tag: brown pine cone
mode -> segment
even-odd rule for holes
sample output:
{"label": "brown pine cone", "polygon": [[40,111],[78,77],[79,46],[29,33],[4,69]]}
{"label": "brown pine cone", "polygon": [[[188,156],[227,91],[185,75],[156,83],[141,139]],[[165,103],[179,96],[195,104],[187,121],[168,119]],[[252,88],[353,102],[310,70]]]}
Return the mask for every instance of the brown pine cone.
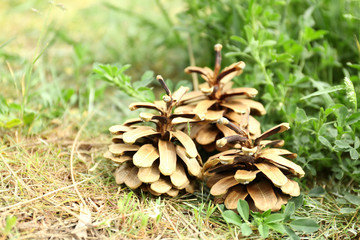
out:
{"label": "brown pine cone", "polygon": [[[302,168],[288,159],[296,158],[296,154],[284,149],[278,148],[283,146],[284,140],[264,140],[268,137],[274,134],[283,132],[289,129],[289,123],[283,123],[265,132],[253,140],[246,137],[239,128],[236,135],[225,137],[217,141],[217,145],[221,146],[226,145],[230,145],[232,149],[221,152],[209,158],[203,168],[204,174],[207,178],[207,186],[211,188],[210,192],[216,199],[219,204],[223,202],[228,209],[236,209],[237,203],[239,199],[246,199],[253,210],[265,211],[269,209],[276,211],[280,210],[282,204],[286,204],[290,197],[300,195],[300,189],[298,183],[290,178],[295,177],[301,178],[305,174]],[[228,126],[232,128],[236,128],[236,126],[223,119],[222,121]]]}
{"label": "brown pine cone", "polygon": [[[157,77],[167,94],[164,96],[163,101],[152,103],[143,102],[130,104],[129,109],[134,110],[140,108],[146,108],[155,110],[160,114],[140,113],[140,118],[128,120],[122,125],[116,125],[109,128],[110,132],[114,135],[112,140],[113,144],[109,146],[109,151],[103,156],[120,164],[120,166],[115,172],[115,179],[118,184],[124,183],[129,187],[133,189],[141,188],[150,192],[155,195],[168,194],[166,195],[175,196],[183,189],[190,193],[194,192],[196,179],[202,179],[202,162],[197,150],[195,144],[187,134],[176,128],[176,125],[193,121],[194,114],[172,114],[173,110],[188,89],[184,87],[179,88],[176,92],[171,93],[161,76]],[[151,126],[135,125],[144,122],[151,122],[155,127]]]}

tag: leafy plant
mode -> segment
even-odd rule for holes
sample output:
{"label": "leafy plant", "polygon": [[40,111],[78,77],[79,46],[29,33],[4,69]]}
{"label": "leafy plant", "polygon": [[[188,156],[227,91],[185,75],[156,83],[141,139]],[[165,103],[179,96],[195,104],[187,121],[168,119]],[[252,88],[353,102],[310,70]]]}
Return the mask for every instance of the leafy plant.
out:
{"label": "leafy plant", "polygon": [[22,107],[16,104],[8,104],[6,99],[2,96],[0,94],[0,127],[7,128],[12,128],[21,125],[22,123],[21,119],[17,118],[18,117],[13,116],[13,112],[15,109],[15,111],[19,110],[19,106],[20,108]]}
{"label": "leafy plant", "polygon": [[[354,133],[358,130],[358,120],[357,87],[360,82],[358,70],[359,48],[358,36],[345,38],[357,32],[359,9],[352,0],[320,0],[315,3],[310,1],[300,3],[294,0],[286,1],[266,1],[258,2],[250,0],[239,3],[229,0],[211,1],[198,0],[187,2],[189,8],[179,15],[181,26],[186,26],[186,30],[191,33],[194,48],[202,50],[194,53],[203,66],[210,64],[207,52],[211,51],[211,43],[219,41],[224,45],[224,52],[228,52],[222,61],[229,62],[244,60],[247,64],[242,78],[233,78],[237,86],[257,88],[268,114],[259,119],[263,130],[280,122],[290,122],[291,132],[284,140],[292,147],[291,151],[299,153],[298,161],[313,176],[326,168],[331,168],[340,180],[344,175],[359,182],[358,171],[358,149]],[[342,34],[333,28],[339,23],[343,28]]]}
{"label": "leafy plant", "polygon": [[95,66],[93,70],[95,77],[108,82],[114,85],[127,94],[131,97],[133,97],[139,100],[143,101],[154,102],[155,98],[154,94],[151,88],[146,87],[151,84],[154,79],[154,72],[150,71],[145,72],[139,81],[131,82],[131,77],[123,73],[130,68],[130,65],[119,66],[115,65],[104,65],[98,64],[100,65]]}
{"label": "leafy plant", "polygon": [[271,209],[262,213],[258,212],[249,211],[249,205],[245,200],[239,199],[237,206],[237,213],[231,210],[225,210],[223,205],[219,205],[219,207],[223,217],[227,223],[232,224],[239,228],[243,236],[250,236],[256,230],[259,232],[262,238],[267,238],[271,232],[275,232],[281,235],[288,235],[292,239],[300,239],[296,232],[312,233],[317,231],[319,227],[315,220],[308,218],[301,218],[294,216],[295,210],[302,206],[303,200],[303,196],[301,195],[290,200],[286,207],[283,206],[281,213],[271,213]]}
{"label": "leafy plant", "polygon": [[2,232],[3,238],[4,239],[10,235],[12,234],[12,230],[15,226],[17,221],[17,217],[15,216],[8,216],[7,218],[6,216],[5,227],[2,229],[0,229],[1,234]]}
{"label": "leafy plant", "polygon": [[[360,164],[359,157],[360,141],[356,133],[359,129],[360,125],[360,115],[356,108],[354,108],[357,104],[356,93],[350,78],[346,77],[344,81],[345,85],[338,85],[336,91],[340,91],[345,92],[348,99],[348,104],[344,104],[334,103],[330,105],[325,109],[321,107],[317,117],[308,117],[306,113],[303,109],[297,108],[296,113],[294,131],[294,139],[295,147],[298,148],[301,156],[299,159],[312,174],[316,175],[318,170],[328,167],[335,173],[336,178],[340,179],[346,175],[359,182],[360,180],[360,173],[359,168]],[[305,99],[314,97],[326,95],[336,87],[329,87],[311,94],[304,97]],[[305,131],[308,133],[304,135],[313,135],[317,137],[314,145],[308,144],[304,144],[304,142],[310,143],[311,140],[303,136]]]}

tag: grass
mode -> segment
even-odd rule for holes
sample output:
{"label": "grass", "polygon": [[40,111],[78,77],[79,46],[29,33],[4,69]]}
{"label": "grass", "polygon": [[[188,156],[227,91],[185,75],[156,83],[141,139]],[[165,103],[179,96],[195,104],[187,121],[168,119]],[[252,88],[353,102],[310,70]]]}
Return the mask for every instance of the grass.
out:
{"label": "grass", "polygon": [[[236,239],[240,230],[226,224],[217,208],[210,200],[208,190],[203,187],[193,195],[186,195],[173,198],[155,197],[141,191],[132,191],[125,187],[116,184],[112,175],[115,166],[110,162],[103,159],[102,155],[109,141],[107,134],[102,134],[94,138],[89,138],[88,133],[80,134],[78,141],[73,141],[76,135],[76,131],[70,136],[59,138],[55,132],[59,130],[54,128],[51,134],[33,137],[18,137],[16,133],[3,135],[0,166],[1,186],[0,229],[5,227],[6,219],[10,216],[16,216],[16,223],[8,235],[11,239],[38,239],[54,237],[60,239],[77,238],[82,230],[77,232],[75,228],[82,220],[87,221],[86,228],[88,239],[145,239],[175,238],[194,239]],[[343,197],[337,194],[337,188],[343,187],[339,182],[334,186],[324,186],[328,193],[321,194],[317,197],[310,197],[304,191],[305,205],[296,212],[297,217],[310,217],[317,220],[320,224],[319,231],[311,235],[304,235],[303,237],[315,239],[349,239],[359,232],[359,209],[350,214],[339,214],[340,209],[351,206]],[[81,208],[85,205],[89,210],[88,214],[81,214]],[[81,128],[81,123],[74,123],[74,128]],[[280,238],[280,235],[272,234],[273,239]],[[260,236],[256,234],[251,237],[255,239]],[[73,154],[73,165],[71,168],[71,158]],[[60,125],[60,130],[68,127]]]}
{"label": "grass", "polygon": [[[92,0],[85,3],[65,0],[61,4],[33,0],[29,1],[0,1],[0,8],[2,32],[0,38],[0,58],[5,64],[0,64],[0,122],[5,124],[0,130],[0,239],[79,239],[86,234],[88,239],[241,239],[239,228],[225,222],[217,206],[213,205],[208,189],[202,185],[195,194],[182,195],[175,198],[157,197],[116,184],[112,174],[117,166],[101,157],[110,141],[108,127],[136,114],[129,111],[126,106],[133,100],[105,84],[94,79],[91,73],[94,62],[132,64],[128,72],[136,81],[147,69],[168,78],[184,79],[183,69],[188,65],[188,39],[193,40],[194,59],[203,65],[210,64],[207,49],[215,41],[228,39],[232,34],[241,35],[240,31],[224,36],[221,20],[221,3],[214,2],[212,8],[219,9],[219,16],[215,15],[216,23],[194,20],[193,27],[186,18],[177,18],[176,14],[183,10],[185,2],[179,1],[166,2],[162,1],[132,1],[120,6],[116,1],[108,1],[106,5],[100,1]],[[273,114],[261,121],[270,123],[286,120],[292,122],[294,132],[286,145],[295,150],[300,149],[300,163],[311,165],[310,158],[328,161],[331,157],[328,150],[315,139],[324,129],[319,126],[312,128],[317,120],[310,112],[320,112],[321,98],[298,104],[303,88],[295,89],[298,84],[307,89],[320,90],[304,80],[299,80],[290,74],[280,81],[275,73],[280,75],[273,63],[269,64],[273,48],[283,48],[281,44],[264,48],[258,61],[264,61],[261,72],[256,66],[257,48],[247,50],[248,70],[245,82],[269,92],[262,100],[273,100],[275,107],[269,109]],[[359,237],[360,227],[359,207],[345,192],[356,193],[360,190],[355,178],[345,177],[340,180],[326,169],[319,168],[316,176],[307,168],[307,178],[302,181],[302,191],[304,195],[304,206],[296,211],[296,217],[312,217],[321,225],[317,233],[300,235],[305,239],[355,239]],[[296,60],[319,83],[322,78],[313,73],[320,69],[323,76],[332,75],[333,68],[327,71],[326,64],[339,68],[338,63],[323,63],[316,54],[325,54],[323,59],[328,59],[334,49],[323,49],[309,40],[305,47],[317,57],[320,67],[306,64],[307,59],[295,54],[296,43],[293,47]],[[328,126],[334,122],[345,122],[337,115],[330,115],[329,120],[319,115],[319,121]],[[267,87],[265,80],[285,87],[284,93],[278,94]],[[184,20],[190,33],[173,31]],[[233,56],[223,60],[230,62],[239,49],[224,43]],[[344,130],[337,128],[346,137],[355,133],[356,126],[352,132],[344,125]],[[348,157],[348,153],[334,152],[330,152],[339,159]],[[334,98],[336,102],[344,103],[342,94],[337,93]],[[198,30],[206,26],[219,36],[207,31],[205,35]],[[276,25],[276,18],[269,12],[269,23]],[[357,62],[347,50],[346,61]],[[288,100],[289,110],[280,106],[284,99]],[[282,62],[291,72],[295,65]],[[271,239],[282,239],[280,235],[272,232]],[[296,110],[298,106],[303,107],[308,115]],[[342,43],[346,46],[355,46],[350,40]],[[206,15],[211,12],[210,7],[200,13]],[[249,238],[258,239],[259,235],[254,228],[255,234]],[[260,20],[249,23],[260,27]],[[191,9],[191,15],[197,16],[197,10]],[[320,22],[325,26],[328,19],[324,18]],[[354,85],[360,82],[353,78]],[[283,24],[291,24],[294,19]]]}

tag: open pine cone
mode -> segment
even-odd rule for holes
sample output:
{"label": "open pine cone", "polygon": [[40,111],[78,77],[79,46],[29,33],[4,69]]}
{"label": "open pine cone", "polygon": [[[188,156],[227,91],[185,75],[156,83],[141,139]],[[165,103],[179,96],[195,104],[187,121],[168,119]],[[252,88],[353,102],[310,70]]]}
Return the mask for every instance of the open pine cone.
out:
{"label": "open pine cone", "polygon": [[[158,101],[154,103],[141,102],[132,104],[128,107],[132,110],[140,108],[146,108],[156,110],[160,114],[140,113],[140,118],[129,120],[122,125],[116,125],[109,128],[110,132],[114,135],[112,140],[113,144],[109,146],[109,151],[105,153],[105,157],[121,164],[115,173],[116,182],[119,184],[125,183],[130,188],[135,189],[140,187],[144,190],[156,195],[166,194],[171,196],[175,196],[183,189],[190,193],[194,192],[196,179],[202,178],[202,162],[195,145],[191,138],[185,133],[175,128],[176,125],[193,121],[194,114],[172,114],[174,108],[179,102],[181,98],[189,89],[185,87],[180,87],[177,91],[172,94],[160,75],[157,78],[165,90],[167,95],[163,96],[163,101]],[[144,126],[134,125],[143,122],[150,122],[155,124],[155,128],[150,126]]]}
{"label": "open pine cone", "polygon": [[218,121],[235,130],[238,134],[219,139],[216,144],[221,147],[225,145],[230,145],[232,149],[224,151],[209,158],[203,168],[204,174],[207,178],[207,184],[210,189],[210,193],[214,196],[217,203],[224,203],[228,209],[236,209],[237,203],[239,199],[246,199],[253,210],[265,211],[269,209],[276,211],[280,210],[282,204],[285,204],[291,196],[298,196],[300,192],[299,184],[290,177],[303,177],[305,173],[302,168],[288,159],[296,158],[296,154],[281,148],[284,144],[284,140],[264,140],[268,137],[274,134],[283,132],[289,129],[288,123],[283,123],[268,130],[253,140],[245,136],[243,130],[239,128],[234,124],[223,118]]}
{"label": "open pine cone", "polygon": [[258,92],[255,88],[232,88],[233,84],[231,80],[236,76],[242,73],[246,63],[241,61],[230,65],[220,72],[221,64],[221,54],[222,44],[215,44],[216,57],[214,71],[206,67],[203,68],[194,66],[187,67],[185,70],[186,73],[199,73],[206,82],[200,85],[200,91],[195,91],[185,94],[181,100],[180,105],[175,111],[177,113],[195,113],[200,119],[205,121],[193,124],[191,130],[191,137],[208,151],[212,151],[216,148],[215,141],[224,136],[229,136],[235,133],[220,125],[212,122],[222,117],[226,117],[235,124],[244,124],[239,127],[250,133],[249,134],[253,139],[261,134],[260,124],[255,118],[250,115],[248,121],[241,121],[241,115],[248,113],[255,115],[264,115],[266,111],[261,103],[250,99],[256,96]]}

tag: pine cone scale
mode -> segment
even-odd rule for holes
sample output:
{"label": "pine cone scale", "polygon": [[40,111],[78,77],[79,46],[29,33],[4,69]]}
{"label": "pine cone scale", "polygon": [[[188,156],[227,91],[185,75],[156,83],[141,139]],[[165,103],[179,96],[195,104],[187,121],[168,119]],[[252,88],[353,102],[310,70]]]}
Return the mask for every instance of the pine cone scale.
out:
{"label": "pine cone scale", "polygon": [[155,165],[153,165],[149,167],[141,167],[139,168],[138,177],[142,182],[147,183],[152,183],[158,181],[160,178],[160,172],[157,165],[153,164]]}
{"label": "pine cone scale", "polygon": [[168,141],[163,140],[159,140],[158,145],[159,152],[160,158],[160,162],[159,169],[161,173],[165,176],[168,176],[174,173],[176,169],[176,160],[177,162],[175,146],[173,144]]}
{"label": "pine cone scale", "polygon": [[245,187],[246,186],[237,185],[233,187],[232,187],[229,191],[224,202],[225,205],[227,209],[236,209],[237,207],[238,202],[240,199],[245,200],[245,199],[248,195],[248,193]]}
{"label": "pine cone scale", "polygon": [[237,170],[234,176],[234,177],[239,183],[243,184],[247,184],[253,181],[256,177],[257,173],[261,172],[259,170],[253,171],[244,170],[240,169],[241,170]]}
{"label": "pine cone scale", "polygon": [[189,183],[189,181],[186,174],[184,169],[182,165],[178,163],[176,166],[176,169],[174,173],[170,175],[171,182],[174,186],[178,188],[179,187],[184,186],[184,185]]}
{"label": "pine cone scale", "polygon": [[139,187],[142,183],[142,182],[138,177],[138,168],[134,166],[133,166],[128,173],[128,174],[125,179],[124,183],[129,187],[132,189],[135,189]]}
{"label": "pine cone scale", "polygon": [[149,127],[143,126],[145,127],[139,127],[133,130],[131,130],[123,134],[123,141],[128,144],[132,144],[136,142],[137,139],[147,136],[154,135],[158,134],[155,130],[150,127]]}
{"label": "pine cone scale", "polygon": [[118,144],[113,144],[109,146],[109,151],[113,154],[117,156],[122,155],[126,152],[129,151],[137,151],[140,147],[136,145]]}
{"label": "pine cone scale", "polygon": [[302,168],[298,165],[292,162],[281,156],[276,155],[272,154],[268,154],[264,153],[266,154],[261,154],[259,157],[278,164],[288,168],[288,169],[298,177],[302,178],[305,174],[305,173]]}
{"label": "pine cone scale", "polygon": [[161,194],[168,192],[172,187],[171,181],[163,179],[159,179],[158,181],[151,183],[150,188],[155,192]]}
{"label": "pine cone scale", "polygon": [[288,179],[283,173],[280,169],[273,165],[269,163],[264,162],[262,163],[254,163],[255,166],[268,178],[269,178],[276,187],[280,187],[284,185],[288,182]]}
{"label": "pine cone scale", "polygon": [[215,196],[221,196],[227,193],[228,189],[238,184],[238,183],[236,180],[233,175],[231,176],[225,177],[220,180],[213,185],[210,190],[210,193]]}
{"label": "pine cone scale", "polygon": [[141,146],[134,155],[133,158],[133,162],[135,166],[140,167],[150,167],[152,166],[154,161],[159,158],[159,154],[157,149],[151,144],[146,144],[142,146]]}
{"label": "pine cone scale", "polygon": [[249,194],[253,200],[257,208],[262,211],[265,211],[274,207],[277,202],[277,198],[270,183],[267,181],[263,181],[252,183],[248,185],[247,186],[247,190]]}
{"label": "pine cone scale", "polygon": [[189,136],[185,133],[179,130],[177,130],[171,133],[179,140],[183,147],[184,145],[186,152],[186,154],[190,157],[195,158],[198,154],[197,149],[195,144]]}

